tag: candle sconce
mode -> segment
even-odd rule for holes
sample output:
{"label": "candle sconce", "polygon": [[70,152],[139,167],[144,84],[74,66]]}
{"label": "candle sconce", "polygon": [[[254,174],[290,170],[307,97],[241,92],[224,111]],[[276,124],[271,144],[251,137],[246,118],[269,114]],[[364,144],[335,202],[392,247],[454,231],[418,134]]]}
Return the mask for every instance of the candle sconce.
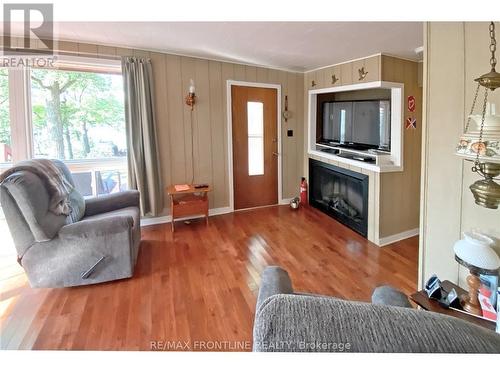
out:
{"label": "candle sconce", "polygon": [[185,99],[186,106],[187,105],[191,107],[191,111],[193,111],[196,101],[195,88],[194,81],[191,79],[190,81],[189,92]]}

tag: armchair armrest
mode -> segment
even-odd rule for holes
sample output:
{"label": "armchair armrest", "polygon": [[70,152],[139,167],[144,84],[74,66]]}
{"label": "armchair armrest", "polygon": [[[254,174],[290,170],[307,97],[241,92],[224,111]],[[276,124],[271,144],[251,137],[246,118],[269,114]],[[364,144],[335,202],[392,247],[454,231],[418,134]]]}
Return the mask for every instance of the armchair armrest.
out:
{"label": "armchair armrest", "polygon": [[85,200],[86,207],[85,208],[85,216],[91,216],[106,212],[112,211],[132,206],[139,207],[139,201],[140,195],[137,190],[129,190],[121,192],[113,193],[107,195],[91,198]]}
{"label": "armchair armrest", "polygon": [[372,303],[375,304],[393,306],[412,308],[412,306],[408,299],[406,295],[397,289],[390,286],[384,285],[386,286],[380,286],[375,289],[372,295]]}
{"label": "armchair armrest", "polygon": [[256,310],[258,311],[261,306],[265,300],[273,295],[280,294],[293,294],[293,289],[291,280],[287,272],[283,269],[279,267],[275,266],[271,266],[266,268],[262,274],[261,279],[261,283],[258,296]]}
{"label": "armchair armrest", "polygon": [[116,216],[91,219],[87,219],[63,226],[60,230],[58,234],[61,239],[90,238],[95,239],[96,237],[129,231],[133,224],[133,217],[126,215],[119,215],[121,216]]}

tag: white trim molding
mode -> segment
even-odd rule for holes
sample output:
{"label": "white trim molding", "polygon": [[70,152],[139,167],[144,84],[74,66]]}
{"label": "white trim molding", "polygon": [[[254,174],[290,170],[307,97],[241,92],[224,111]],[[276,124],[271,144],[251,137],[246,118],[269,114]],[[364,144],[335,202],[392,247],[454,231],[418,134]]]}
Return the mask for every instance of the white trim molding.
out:
{"label": "white trim molding", "polygon": [[279,201],[279,205],[289,205],[292,199],[294,199],[294,197],[289,197],[291,198],[284,198]]}
{"label": "white trim molding", "polygon": [[233,171],[232,118],[232,103],[231,86],[240,86],[266,88],[277,89],[277,116],[278,152],[278,203],[279,205],[283,201],[282,194],[282,155],[281,112],[281,84],[274,84],[254,82],[250,82],[231,80],[227,80],[226,94],[227,104],[227,118],[228,150],[228,162],[229,202],[231,211],[234,211],[234,194]]}
{"label": "white trim molding", "polygon": [[[172,221],[171,215],[164,215],[166,216],[150,217],[141,217],[140,224],[141,222],[141,227],[169,223]],[[228,214],[234,212],[230,207],[221,207],[217,208],[209,209],[209,216],[214,216]],[[188,220],[198,218],[202,218],[205,216],[199,215],[195,215],[176,219],[176,221]],[[278,205],[289,205],[292,198],[281,199]],[[266,206],[247,208],[249,209],[237,210],[236,212],[258,209],[260,208],[277,206],[275,204],[270,206]]]}
{"label": "white trim molding", "polygon": [[378,241],[378,246],[385,246],[399,241],[419,235],[419,228],[416,228],[402,232],[389,236],[381,238]]}
{"label": "white trim molding", "polygon": [[[141,217],[140,223],[141,227],[169,223],[173,220],[171,215],[164,215],[166,216],[150,217]],[[221,207],[217,208],[209,209],[209,216],[213,216],[231,213],[232,211],[230,207]],[[185,217],[177,219],[175,221],[187,220],[197,218],[201,218],[205,216],[199,215]]]}

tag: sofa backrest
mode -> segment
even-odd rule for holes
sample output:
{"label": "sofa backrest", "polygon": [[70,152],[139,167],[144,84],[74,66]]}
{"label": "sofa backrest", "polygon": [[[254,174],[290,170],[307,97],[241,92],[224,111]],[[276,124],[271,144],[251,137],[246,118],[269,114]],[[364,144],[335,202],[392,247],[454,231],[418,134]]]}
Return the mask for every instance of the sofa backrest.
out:
{"label": "sofa backrest", "polygon": [[361,302],[347,301],[329,297],[286,294],[276,294],[269,297],[257,308],[254,326],[254,351],[272,351],[329,352],[342,351],[347,352],[460,353],[500,353],[500,335],[494,332],[460,319],[440,314],[401,307],[378,305]]}

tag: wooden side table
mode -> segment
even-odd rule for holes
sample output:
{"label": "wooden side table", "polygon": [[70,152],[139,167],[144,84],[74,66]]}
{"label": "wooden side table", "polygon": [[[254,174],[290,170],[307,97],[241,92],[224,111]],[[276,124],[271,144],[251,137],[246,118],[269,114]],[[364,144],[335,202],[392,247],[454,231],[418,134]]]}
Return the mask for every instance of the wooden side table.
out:
{"label": "wooden side table", "polygon": [[[410,299],[422,308],[426,310],[451,316],[465,320],[491,330],[495,331],[496,323],[459,311],[442,307],[437,301],[429,298],[424,290],[421,290],[411,295]],[[468,294],[467,291],[461,288],[457,285],[448,280],[444,280],[441,285],[446,292],[449,292],[454,287],[459,296],[466,294]]]}
{"label": "wooden side table", "polygon": [[171,199],[172,231],[174,233],[174,221],[179,218],[198,215],[204,215],[208,225],[209,202],[207,193],[211,191],[210,186],[201,188],[197,188],[193,185],[189,185],[189,190],[178,191],[175,189],[175,185],[171,185],[167,188],[167,192]]}

